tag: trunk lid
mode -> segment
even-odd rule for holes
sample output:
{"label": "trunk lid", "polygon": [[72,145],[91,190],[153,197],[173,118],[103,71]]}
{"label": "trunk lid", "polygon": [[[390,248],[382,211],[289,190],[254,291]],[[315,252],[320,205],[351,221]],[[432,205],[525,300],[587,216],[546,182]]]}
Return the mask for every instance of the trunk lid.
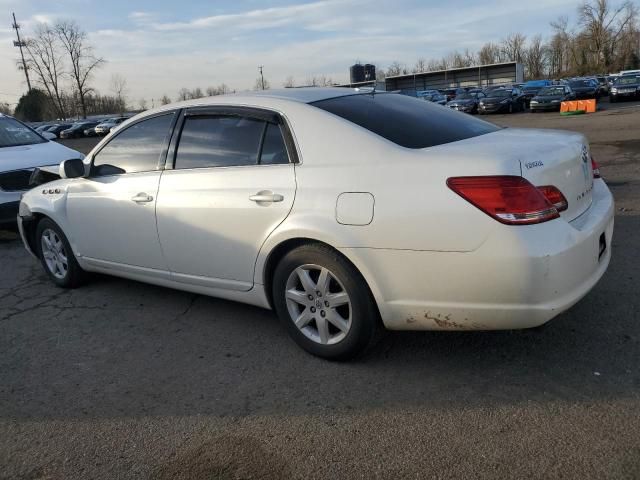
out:
{"label": "trunk lid", "polygon": [[588,143],[583,135],[564,132],[537,130],[536,134],[538,143],[531,151],[525,152],[520,160],[522,176],[536,186],[553,186],[559,189],[567,200],[568,208],[559,214],[570,221],[578,217],[590,207],[592,201],[593,175],[590,153]]}
{"label": "trunk lid", "polygon": [[[464,169],[458,174],[471,175],[513,174],[517,172],[535,186],[553,186],[559,189],[567,200],[568,208],[559,214],[569,222],[579,216],[590,207],[592,199],[593,177],[590,152],[587,140],[581,133],[556,130],[506,128],[496,132],[444,145],[436,148],[446,148],[450,156],[455,157],[457,152],[464,160]],[[462,155],[472,147],[476,161],[472,168],[469,164],[467,155]]]}

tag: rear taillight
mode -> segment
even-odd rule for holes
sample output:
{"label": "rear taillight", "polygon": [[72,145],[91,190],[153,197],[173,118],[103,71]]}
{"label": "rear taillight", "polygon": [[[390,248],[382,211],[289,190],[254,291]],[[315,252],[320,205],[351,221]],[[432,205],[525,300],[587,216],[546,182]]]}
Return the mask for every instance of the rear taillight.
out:
{"label": "rear taillight", "polygon": [[591,162],[593,174],[593,178],[601,178],[599,167],[592,155],[591,160]]}
{"label": "rear taillight", "polygon": [[475,177],[455,177],[447,179],[447,184],[453,191],[490,216],[504,224],[517,225],[542,223],[559,217],[558,210],[548,200],[543,193],[522,177],[514,176],[477,176]]}
{"label": "rear taillight", "polygon": [[537,188],[544,196],[549,202],[552,205],[560,212],[565,211],[568,207],[568,203],[566,199],[559,189],[554,186],[539,186],[535,188]]}

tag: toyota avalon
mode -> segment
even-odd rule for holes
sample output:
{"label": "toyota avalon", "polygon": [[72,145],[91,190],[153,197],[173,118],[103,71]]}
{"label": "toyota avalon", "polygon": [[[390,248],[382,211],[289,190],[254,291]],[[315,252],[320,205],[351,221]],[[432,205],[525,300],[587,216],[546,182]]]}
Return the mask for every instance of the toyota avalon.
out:
{"label": "toyota avalon", "polygon": [[614,203],[592,157],[588,142],[582,134],[547,130],[503,129],[476,118],[414,98],[392,93],[361,92],[339,88],[308,88],[220,96],[169,105],[139,114],[100,142],[84,160],[67,160],[60,166],[61,179],[27,192],[20,203],[19,226],[26,249],[38,258],[50,280],[60,287],[78,287],[88,272],[99,272],[274,309],[291,337],[306,351],[332,360],[352,357],[370,345],[379,326],[397,330],[485,330],[526,328],[541,325],[575,304],[595,286],[610,262]]}

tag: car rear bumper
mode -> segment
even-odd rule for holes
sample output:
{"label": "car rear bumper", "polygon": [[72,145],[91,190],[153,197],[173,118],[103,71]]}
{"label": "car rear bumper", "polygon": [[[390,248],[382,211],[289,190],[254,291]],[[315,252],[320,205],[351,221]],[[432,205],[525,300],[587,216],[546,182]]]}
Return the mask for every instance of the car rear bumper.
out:
{"label": "car rear bumper", "polygon": [[[530,226],[508,226],[499,224],[480,248],[468,253],[371,249],[342,249],[358,265],[366,265],[365,277],[369,280],[385,326],[393,330],[492,330],[529,328],[543,324],[572,306],[592,289],[607,269],[610,259],[614,217],[614,203],[610,192],[602,180],[595,180],[592,207],[572,222],[561,219]],[[602,238],[607,248],[600,254]]]}

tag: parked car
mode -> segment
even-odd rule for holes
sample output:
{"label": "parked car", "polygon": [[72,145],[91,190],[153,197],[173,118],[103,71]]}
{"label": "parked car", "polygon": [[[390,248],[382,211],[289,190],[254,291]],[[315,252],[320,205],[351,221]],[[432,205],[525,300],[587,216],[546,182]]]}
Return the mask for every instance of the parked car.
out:
{"label": "parked car", "polygon": [[613,103],[623,99],[640,99],[640,76],[629,75],[617,77],[610,90],[610,102]]}
{"label": "parked car", "polygon": [[60,138],[76,138],[84,136],[84,131],[89,128],[93,128],[97,126],[100,122],[94,121],[83,121],[74,123],[70,128],[60,131]]}
{"label": "parked car", "polygon": [[102,122],[98,124],[95,128],[95,133],[100,136],[105,135],[109,133],[112,127],[118,125],[128,119],[128,117],[118,117],[116,118],[112,118]]}
{"label": "parked car", "polygon": [[47,130],[53,126],[52,124],[44,124],[40,125],[33,129],[38,133],[42,133],[42,132]]}
{"label": "parked car", "polygon": [[532,80],[524,83],[522,88],[523,94],[523,100],[526,107],[529,107],[530,100],[538,94],[539,90],[545,87],[552,85],[552,80]]}
{"label": "parked car", "polygon": [[568,85],[554,85],[541,88],[536,96],[531,99],[530,104],[530,108],[531,112],[545,111],[560,110],[561,102],[566,101],[575,100],[575,95]]}
{"label": "parked car", "polygon": [[511,113],[518,111],[524,111],[525,107],[524,98],[521,90],[517,88],[503,88],[492,90],[486,93],[486,97],[479,101],[478,114],[493,113],[498,113],[502,112]]}
{"label": "parked car", "polygon": [[75,158],[84,158],[81,154],[62,145],[48,140],[21,122],[12,117],[0,114],[0,227],[16,226],[19,201],[22,194],[30,188],[29,181],[35,167],[50,167],[58,171],[60,161]]}
{"label": "parked car", "polygon": [[421,98],[421,99],[442,105],[446,105],[446,97],[437,90],[425,90],[421,91],[417,91],[416,94],[417,98]]}
{"label": "parked car", "polygon": [[484,93],[475,91],[477,92],[467,92],[457,95],[455,99],[447,103],[447,106],[455,110],[467,113],[478,113],[478,106],[480,101],[485,98]]}
{"label": "parked car", "polygon": [[465,93],[465,89],[463,88],[446,88],[448,89],[444,89],[440,90],[440,93],[444,95],[446,98],[447,102],[452,100],[457,97],[456,96],[460,94]]}
{"label": "parked car", "polygon": [[60,168],[63,179],[26,193],[20,205],[20,230],[25,247],[39,259],[48,277],[59,287],[78,287],[86,271],[95,271],[275,309],[292,338],[308,352],[330,359],[348,359],[370,344],[379,325],[402,330],[490,330],[534,327],[544,323],[572,306],[598,282],[610,262],[614,209],[612,196],[603,180],[597,177],[586,138],[579,133],[505,128],[415,98],[394,93],[365,93],[339,87],[277,90],[207,98],[165,106],[139,114],[93,150],[84,161],[67,159]]}
{"label": "parked car", "polygon": [[598,100],[600,96],[599,93],[599,85],[597,81],[593,81],[586,79],[572,79],[568,83],[570,87],[575,94],[575,99],[594,99]]}
{"label": "parked car", "polygon": [[92,137],[97,136],[97,134],[95,130],[95,125],[94,127],[88,128],[83,131],[85,137]]}
{"label": "parked car", "polygon": [[61,132],[71,127],[72,124],[67,123],[63,123],[61,124],[55,124],[46,130],[48,132],[54,134],[58,139],[59,137]]}

